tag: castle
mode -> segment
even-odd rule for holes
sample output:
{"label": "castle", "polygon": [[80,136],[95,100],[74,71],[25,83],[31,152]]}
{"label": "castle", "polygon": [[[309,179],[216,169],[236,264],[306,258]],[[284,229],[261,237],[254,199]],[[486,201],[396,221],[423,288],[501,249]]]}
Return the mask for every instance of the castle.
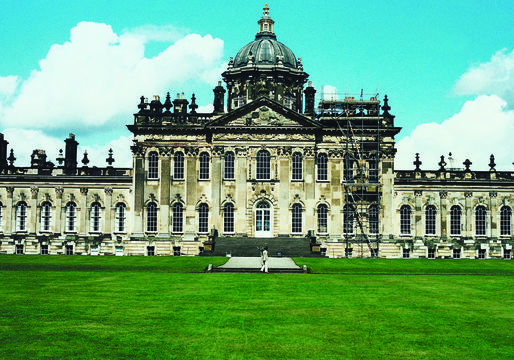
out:
{"label": "castle", "polygon": [[221,75],[225,84],[220,81],[214,89],[213,113],[198,113],[194,93],[190,101],[179,95],[173,100],[168,92],[163,103],[158,95],[149,101],[142,97],[129,129],[133,134],[133,168],[115,168],[112,151],[108,155],[105,168],[91,167],[86,153],[79,166],[76,137],[71,133],[55,164],[47,160],[44,150],[33,150],[30,167],[17,167],[12,149],[8,157],[8,141],[0,133],[0,253],[17,254],[145,255],[240,255],[255,251],[255,244],[273,243],[276,252],[285,255],[311,255],[335,257],[428,258],[510,258],[513,244],[512,209],[514,202],[514,172],[497,171],[491,154],[488,171],[474,171],[468,159],[460,169],[451,166],[442,155],[436,170],[424,170],[418,153],[410,171],[395,170],[395,137],[402,129],[395,126],[387,96],[347,96],[343,99],[324,99],[315,107],[315,91],[301,62],[287,46],[277,40],[269,9],[265,6],[255,39],[240,49]]}

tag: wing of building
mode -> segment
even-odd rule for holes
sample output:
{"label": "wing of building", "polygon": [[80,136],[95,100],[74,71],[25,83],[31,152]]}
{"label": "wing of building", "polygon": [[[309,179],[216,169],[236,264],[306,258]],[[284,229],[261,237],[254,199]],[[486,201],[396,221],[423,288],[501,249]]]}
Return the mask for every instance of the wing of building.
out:
{"label": "wing of building", "polygon": [[214,112],[198,113],[194,93],[190,101],[179,95],[174,99],[167,94],[163,103],[158,95],[149,101],[142,97],[129,129],[133,134],[133,168],[113,168],[113,153],[109,153],[105,168],[89,167],[86,153],[80,167],[77,161],[77,142],[71,134],[55,165],[47,160],[44,150],[34,150],[30,167],[17,167],[12,149],[8,157],[8,142],[0,133],[0,252],[24,254],[200,255],[258,256],[258,247],[269,246],[271,255],[347,257],[510,258],[513,240],[512,211],[514,204],[514,172],[496,171],[492,154],[488,171],[473,171],[469,159],[461,169],[448,166],[443,156],[435,171],[422,170],[419,155],[415,158],[413,171],[394,171],[395,137],[401,129],[395,126],[387,96],[347,96],[342,99],[323,99],[315,106],[315,90],[304,71],[302,61],[285,45],[278,40],[266,5],[254,40],[245,45],[229,62],[220,82],[214,89]]}

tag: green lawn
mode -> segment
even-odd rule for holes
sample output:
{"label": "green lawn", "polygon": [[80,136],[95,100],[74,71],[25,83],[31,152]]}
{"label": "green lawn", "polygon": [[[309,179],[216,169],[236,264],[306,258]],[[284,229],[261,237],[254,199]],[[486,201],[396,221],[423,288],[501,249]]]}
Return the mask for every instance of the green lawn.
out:
{"label": "green lawn", "polygon": [[91,358],[264,359],[410,359],[500,359],[513,358],[514,262],[495,260],[451,260],[295,259],[299,265],[307,264],[316,274],[206,274],[201,272],[209,263],[222,264],[225,258],[26,256],[0,256],[0,358]]}

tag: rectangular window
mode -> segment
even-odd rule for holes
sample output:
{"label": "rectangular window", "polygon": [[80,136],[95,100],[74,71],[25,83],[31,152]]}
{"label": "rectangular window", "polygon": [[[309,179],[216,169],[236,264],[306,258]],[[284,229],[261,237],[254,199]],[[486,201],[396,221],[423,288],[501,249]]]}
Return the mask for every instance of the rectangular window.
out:
{"label": "rectangular window", "polygon": [[228,179],[230,180],[234,179],[234,153],[232,152],[227,152],[226,154],[225,152],[224,171],[224,179]]}
{"label": "rectangular window", "polygon": [[486,249],[479,249],[478,254],[478,258],[481,259],[485,259],[486,257]]}
{"label": "rectangular window", "polygon": [[403,252],[402,255],[404,259],[409,258],[410,258],[410,249],[406,248],[403,248]]}
{"label": "rectangular window", "polygon": [[460,259],[461,257],[461,249],[458,249],[454,248],[453,251],[453,258],[456,259]]}
{"label": "rectangular window", "polygon": [[23,244],[16,244],[15,249],[17,255],[23,254],[23,246],[24,248]]}
{"label": "rectangular window", "polygon": [[147,246],[147,256],[154,256],[155,254],[155,247],[153,246]]}
{"label": "rectangular window", "polygon": [[303,176],[303,159],[301,154],[297,152],[293,154],[292,159],[292,180],[302,180]]}
{"label": "rectangular window", "polygon": [[41,255],[48,255],[48,245],[41,245],[40,252]]}
{"label": "rectangular window", "polygon": [[369,182],[374,183],[378,182],[378,163],[376,159],[373,159],[369,161],[369,176],[368,178]]}
{"label": "rectangular window", "polygon": [[429,248],[428,251],[428,259],[435,259],[435,248]]}
{"label": "rectangular window", "polygon": [[504,254],[503,258],[507,260],[510,260],[511,258],[511,249],[504,249]]}
{"label": "rectangular window", "polygon": [[174,175],[173,179],[176,180],[183,180],[184,178],[184,156],[182,152],[176,152],[174,156]]}
{"label": "rectangular window", "polygon": [[179,246],[174,246],[173,249],[173,256],[181,256],[181,247]]}
{"label": "rectangular window", "polygon": [[320,181],[327,181],[328,179],[328,158],[326,154],[324,153],[320,153],[317,158],[317,180]]}
{"label": "rectangular window", "polygon": [[65,254],[68,255],[73,255],[73,245],[66,245],[65,248]]}
{"label": "rectangular window", "polygon": [[350,258],[352,258],[353,250],[352,248],[345,248],[345,257]]}

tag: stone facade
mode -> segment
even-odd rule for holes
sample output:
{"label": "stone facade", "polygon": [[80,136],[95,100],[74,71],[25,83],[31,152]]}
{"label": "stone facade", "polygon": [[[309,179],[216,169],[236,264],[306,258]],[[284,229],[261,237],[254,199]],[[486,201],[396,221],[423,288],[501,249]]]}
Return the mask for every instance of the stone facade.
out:
{"label": "stone facade", "polygon": [[323,101],[314,109],[315,90],[310,83],[304,88],[308,75],[290,49],[276,40],[269,9],[265,8],[256,39],[241,49],[222,74],[227,90],[220,83],[214,89],[214,112],[198,114],[195,95],[189,101],[179,95],[172,101],[168,92],[163,104],[157,95],[149,102],[143,96],[129,128],[134,135],[132,169],[112,168],[113,158],[111,151],[105,168],[89,167],[86,154],[80,167],[77,161],[77,143],[73,135],[66,139],[66,151],[57,158],[58,165],[48,162],[44,150],[34,150],[30,167],[16,167],[14,154],[7,155],[7,142],[0,133],[0,253],[110,255],[196,255],[209,251],[219,238],[310,238],[313,251],[330,257],[445,258],[509,258],[513,242],[512,211],[514,204],[514,172],[495,171],[494,156],[490,158],[489,171],[472,171],[469,159],[463,169],[447,168],[443,156],[437,171],[422,170],[418,155],[412,171],[394,170],[395,137],[401,129],[395,126],[387,96],[381,101],[375,96]]}

